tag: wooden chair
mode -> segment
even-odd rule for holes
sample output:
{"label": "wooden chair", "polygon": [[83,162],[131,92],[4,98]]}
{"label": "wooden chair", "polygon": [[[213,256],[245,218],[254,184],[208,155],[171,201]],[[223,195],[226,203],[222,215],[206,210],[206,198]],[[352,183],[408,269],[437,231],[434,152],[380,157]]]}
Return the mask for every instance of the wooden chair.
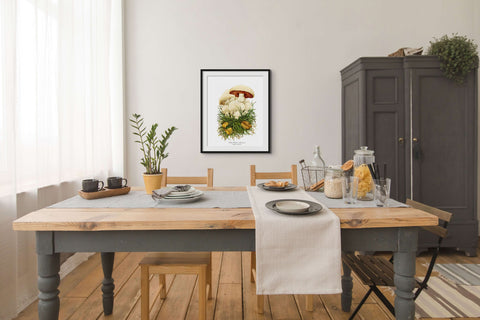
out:
{"label": "wooden chair", "polygon": [[[353,253],[343,254],[342,255],[343,262],[354,272],[359,276],[363,284],[369,286],[369,289],[357,307],[350,316],[349,320],[353,319],[372,292],[381,300],[393,315],[395,314],[394,307],[378,288],[378,286],[385,286],[394,287],[394,281],[393,258],[389,260],[371,255],[356,255]],[[426,274],[422,282],[416,280],[416,290],[414,294],[414,299],[416,299],[423,289],[428,288],[427,283],[433,270],[440,248],[443,239],[447,234],[447,227],[452,217],[451,213],[408,199],[405,203],[412,207],[422,210],[437,216],[439,219],[439,226],[424,227],[422,228],[438,236],[438,241],[428,267]]]}
{"label": "wooden chair", "polygon": [[150,307],[149,294],[149,282],[150,274],[159,274],[160,292],[160,298],[165,299],[167,295],[166,288],[166,281],[165,274],[194,274],[198,275],[199,311],[199,320],[206,320],[206,314],[207,298],[212,299],[211,276],[211,252],[169,252],[167,253],[154,253],[146,255],[139,264],[141,269],[141,320],[149,320]]}
{"label": "wooden chair", "polygon": [[[250,185],[254,187],[257,183],[257,180],[278,179],[290,179],[294,185],[298,185],[297,172],[297,165],[291,165],[291,171],[287,172],[256,172],[256,165],[250,165]],[[251,252],[251,265],[250,282],[256,282],[256,256],[255,252]],[[263,313],[264,307],[264,295],[257,295],[257,313]],[[313,295],[307,295],[306,300],[306,311],[313,311]]]}
{"label": "wooden chair", "polygon": [[169,177],[167,168],[162,168],[161,171],[163,175],[162,181],[162,185],[160,186],[164,187],[168,184],[204,184],[208,186],[206,187],[213,187],[213,169],[211,168],[210,167],[207,171],[207,176],[199,177]]}
{"label": "wooden chair", "polygon": [[[154,253],[148,254],[143,258],[139,264],[141,269],[141,320],[149,320],[150,305],[149,296],[149,280],[150,274],[158,274],[160,286],[160,298],[164,299],[167,295],[166,289],[165,274],[194,274],[198,275],[199,304],[199,319],[206,319],[206,306],[207,298],[212,299],[211,280],[211,252],[169,252],[167,253]],[[163,176],[162,183],[162,188],[168,184],[205,184],[209,187],[213,187],[213,169],[209,168],[208,173],[206,177],[168,177],[166,168],[162,169]]]}
{"label": "wooden chair", "polygon": [[287,172],[257,172],[256,170],[256,166],[254,165],[250,165],[250,180],[251,186],[255,186],[256,184],[256,180],[277,179],[289,179],[291,180],[293,184],[297,185],[298,184],[297,175],[297,168],[296,164],[291,166],[291,171]]}

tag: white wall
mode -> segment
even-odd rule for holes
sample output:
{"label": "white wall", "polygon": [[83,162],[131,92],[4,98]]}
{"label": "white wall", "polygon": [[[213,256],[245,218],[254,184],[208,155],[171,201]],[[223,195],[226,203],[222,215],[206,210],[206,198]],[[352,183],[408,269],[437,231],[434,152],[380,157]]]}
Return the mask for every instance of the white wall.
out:
{"label": "white wall", "polygon": [[[126,101],[128,114],[141,113],[149,125],[157,121],[162,130],[172,125],[181,128],[174,135],[169,147],[170,157],[163,162],[171,175],[204,175],[208,167],[215,168],[215,185],[248,185],[249,164],[257,164],[257,170],[285,170],[302,158],[311,159],[314,144],[320,145],[327,164],[339,164],[341,159],[341,83],[339,71],[360,56],[384,56],[404,46],[427,48],[432,38],[456,32],[474,39],[479,43],[478,19],[480,15],[480,6],[471,1],[418,1],[414,0],[394,1],[377,0],[361,1],[210,0],[192,1],[125,0]],[[200,72],[201,68],[271,68],[271,154],[200,154]],[[140,153],[128,127],[127,142],[127,174],[131,185],[142,185],[142,168],[139,163]]]}

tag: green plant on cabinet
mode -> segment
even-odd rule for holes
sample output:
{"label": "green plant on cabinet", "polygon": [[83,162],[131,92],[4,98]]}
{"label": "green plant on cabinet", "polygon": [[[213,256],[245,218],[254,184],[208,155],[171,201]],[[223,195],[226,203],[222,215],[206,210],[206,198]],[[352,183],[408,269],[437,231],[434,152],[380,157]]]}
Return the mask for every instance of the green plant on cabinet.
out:
{"label": "green plant on cabinet", "polygon": [[454,34],[450,37],[445,35],[439,39],[435,39],[435,41],[430,41],[430,46],[427,52],[428,55],[434,55],[439,57],[441,63],[440,67],[445,76],[449,79],[453,80],[459,84],[463,83],[467,74],[474,69],[478,68],[479,62],[477,47],[473,40],[469,39],[465,36],[460,36]]}

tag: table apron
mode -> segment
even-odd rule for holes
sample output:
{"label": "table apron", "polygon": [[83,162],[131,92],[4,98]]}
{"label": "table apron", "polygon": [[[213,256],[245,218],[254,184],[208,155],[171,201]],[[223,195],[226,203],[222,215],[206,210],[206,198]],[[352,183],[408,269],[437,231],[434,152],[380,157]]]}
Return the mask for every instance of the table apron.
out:
{"label": "table apron", "polygon": [[399,227],[395,228],[380,228],[358,229],[342,229],[341,236],[341,246],[343,251],[407,251],[416,251],[417,245],[417,239],[418,227]]}
{"label": "table apron", "polygon": [[119,231],[40,231],[36,232],[37,242],[37,254],[50,254],[64,252],[146,252],[169,251],[255,251],[255,229],[233,229],[231,230],[173,230]]}
{"label": "table apron", "polygon": [[[125,231],[37,231],[37,254],[49,254],[61,252],[121,252],[176,251],[255,251],[255,229],[231,229],[229,230],[167,230]],[[361,229],[342,229],[341,235],[342,251],[396,251],[400,249],[399,233],[411,232],[416,233],[418,228],[414,227],[406,228],[383,228]],[[416,244],[416,237],[411,238],[413,243],[409,243],[409,237],[401,237],[403,247],[409,247],[409,252]]]}

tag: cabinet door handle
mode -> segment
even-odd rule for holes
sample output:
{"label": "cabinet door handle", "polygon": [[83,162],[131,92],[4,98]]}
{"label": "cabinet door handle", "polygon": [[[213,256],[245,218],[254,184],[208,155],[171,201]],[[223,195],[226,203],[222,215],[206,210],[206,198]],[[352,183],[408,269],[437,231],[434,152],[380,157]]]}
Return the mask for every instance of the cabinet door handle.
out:
{"label": "cabinet door handle", "polygon": [[405,143],[404,142],[404,138],[402,137],[398,139],[398,142],[401,144]]}
{"label": "cabinet door handle", "polygon": [[418,140],[417,138],[413,138],[412,141],[413,141],[412,148],[413,154],[413,158],[416,160],[421,160],[423,155],[420,144],[419,145]]}

